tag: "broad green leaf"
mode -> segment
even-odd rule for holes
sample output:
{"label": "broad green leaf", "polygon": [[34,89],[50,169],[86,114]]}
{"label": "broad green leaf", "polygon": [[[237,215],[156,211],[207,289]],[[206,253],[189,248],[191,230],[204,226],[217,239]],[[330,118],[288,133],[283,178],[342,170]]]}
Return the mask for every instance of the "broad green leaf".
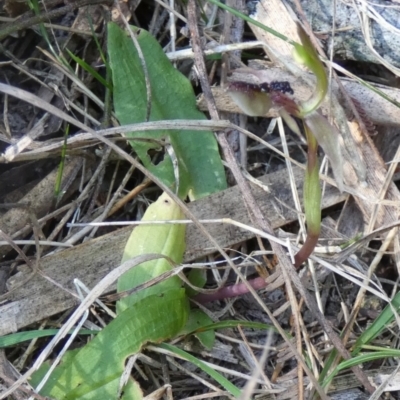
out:
{"label": "broad green leaf", "polygon": [[[66,357],[62,365],[57,367],[40,393],[58,400],[65,399],[76,399],[87,400],[91,399],[104,400],[116,399],[119,380],[124,369],[124,362],[127,357],[138,352],[147,342],[160,342],[175,336],[184,326],[188,318],[189,304],[184,289],[173,289],[160,294],[147,297],[124,311],[90,342],[76,353]],[[122,399],[135,400],[139,397],[130,397],[130,392],[138,393],[131,381]],[[37,383],[37,377],[32,381]],[[38,376],[44,374],[39,372]]]}
{"label": "broad green leaf", "polygon": [[[160,144],[161,140],[171,144],[178,162],[179,176],[179,194],[183,199],[191,189],[194,198],[199,198],[226,188],[226,180],[215,137],[211,131],[169,130],[146,132],[136,132],[128,134],[129,138],[144,138],[148,141],[129,140],[132,146],[145,166],[166,184],[172,188],[176,188],[172,161]],[[203,120],[205,116],[197,110],[195,97],[190,82],[178,71],[173,67],[156,40],[145,30],[132,27],[143,52],[149,75],[151,90],[151,106],[150,121],[181,119]],[[141,63],[136,50],[129,36],[113,23],[109,23],[108,28],[108,50],[113,79],[115,112],[121,124],[131,124],[145,121],[147,110],[147,95],[144,74]],[[161,151],[165,158],[156,165],[150,160],[155,151]]]}
{"label": "broad green leaf", "polygon": [[[119,377],[103,385],[93,388],[83,396],[69,395],[67,399],[73,399],[90,400],[105,399],[104,394],[115,393],[118,389],[119,381]],[[121,399],[132,400],[143,400],[143,393],[137,382],[131,379],[124,387],[124,395]],[[50,363],[46,361],[39,370],[31,379],[30,384],[35,388],[45,376],[50,367]],[[64,355],[59,368],[66,363],[71,362],[80,350],[79,349],[69,351]]]}
{"label": "broad green leaf", "polygon": [[[185,246],[185,237],[186,225],[180,224],[171,224],[167,223],[163,225],[141,225],[134,228],[126,244],[121,262],[122,263],[136,256],[151,253],[161,254],[170,258],[177,264],[182,262]],[[173,266],[164,258],[150,261],[141,264],[129,270],[118,279],[117,288],[118,292],[126,291],[154,278],[163,273],[171,270]],[[177,204],[165,193],[159,197],[157,201],[150,205],[143,216],[142,221],[177,220],[183,219],[184,215]],[[171,288],[179,288],[181,285],[180,277],[174,276],[156,285],[133,294],[118,301],[117,306],[117,311],[120,312],[133,304],[137,301],[153,294],[162,293]]]}
{"label": "broad green leaf", "polygon": [[185,335],[190,332],[193,332],[194,336],[198,339],[203,346],[210,350],[211,350],[214,345],[215,339],[215,331],[211,330],[199,331],[199,328],[206,326],[208,326],[213,323],[210,317],[200,309],[191,310],[188,321],[184,328],[180,333]]}
{"label": "broad green leaf", "polygon": [[[203,288],[207,281],[207,271],[204,269],[195,268],[191,269],[187,276],[187,277],[191,284],[199,288]],[[190,287],[191,286],[186,285],[186,292],[189,297],[194,297],[198,292]]]}

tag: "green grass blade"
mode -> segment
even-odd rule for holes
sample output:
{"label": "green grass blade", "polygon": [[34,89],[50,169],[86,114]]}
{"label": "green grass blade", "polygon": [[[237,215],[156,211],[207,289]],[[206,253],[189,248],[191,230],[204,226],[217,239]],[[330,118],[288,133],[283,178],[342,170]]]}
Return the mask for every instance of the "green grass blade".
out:
{"label": "green grass blade", "polygon": [[[39,26],[40,32],[43,38],[47,44],[53,55],[57,58],[58,58],[57,54],[52,45],[45,27],[43,23],[39,23]],[[38,16],[40,15],[38,0],[29,0],[28,3],[30,7],[37,17]]]}
{"label": "green grass blade", "polygon": [[103,51],[102,45],[101,45],[99,41],[93,25],[92,17],[89,11],[87,13],[87,17],[94,42],[95,42],[96,46],[103,63],[104,63],[107,69],[111,68],[110,67],[107,59]]}
{"label": "green grass blade", "polygon": [[362,347],[370,343],[374,339],[381,334],[394,319],[393,307],[397,313],[400,309],[400,291],[395,296],[391,302],[391,304],[387,304],[385,308],[375,320],[359,337],[353,347],[352,355],[356,356]]}
{"label": "green grass blade", "polygon": [[400,350],[394,349],[388,349],[369,353],[361,354],[348,360],[341,362],[335,369],[324,381],[322,385],[324,387],[328,385],[339,372],[364,363],[382,359],[395,357],[396,358],[400,357]]}
{"label": "green grass blade", "polygon": [[97,80],[104,86],[111,90],[111,85],[109,85],[107,81],[92,67],[79,57],[75,56],[70,50],[66,49],[66,50],[71,58],[87,72],[91,75]]}
{"label": "green grass blade", "polygon": [[188,353],[182,350],[177,347],[170,344],[163,343],[157,346],[163,349],[167,350],[188,361],[195,365],[203,371],[205,372],[222,386],[234,396],[237,397],[240,395],[241,391],[227,379],[210,367],[209,367],[202,361]]}
{"label": "green grass blade", "polygon": [[[60,331],[57,329],[47,329],[45,330],[37,330],[18,332],[0,337],[0,348],[10,347],[23,342],[28,341],[35,339],[45,337],[54,336]],[[78,335],[96,335],[99,331],[90,330],[86,329],[83,329],[79,331]],[[70,334],[74,333],[71,330]]]}
{"label": "green grass blade", "polygon": [[[351,353],[353,357],[357,356],[361,349],[366,347],[371,341],[381,334],[394,319],[393,307],[396,311],[396,312],[400,310],[400,292],[395,295],[390,305],[389,303],[375,320],[359,337],[354,345]],[[322,371],[319,378],[319,382],[325,385],[335,376],[331,374],[329,379],[326,377],[337,355],[337,351],[334,349],[329,356]]]}

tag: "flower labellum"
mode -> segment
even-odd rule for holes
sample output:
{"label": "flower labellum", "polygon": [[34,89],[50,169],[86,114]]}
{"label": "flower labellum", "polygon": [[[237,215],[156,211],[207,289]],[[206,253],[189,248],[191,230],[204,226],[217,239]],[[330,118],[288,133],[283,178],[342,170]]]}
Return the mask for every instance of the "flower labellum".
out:
{"label": "flower labellum", "polygon": [[261,117],[265,116],[271,107],[272,103],[269,93],[269,85],[260,85],[237,81],[235,82],[231,82],[227,91],[233,100],[240,108],[243,112],[250,116],[257,117]]}

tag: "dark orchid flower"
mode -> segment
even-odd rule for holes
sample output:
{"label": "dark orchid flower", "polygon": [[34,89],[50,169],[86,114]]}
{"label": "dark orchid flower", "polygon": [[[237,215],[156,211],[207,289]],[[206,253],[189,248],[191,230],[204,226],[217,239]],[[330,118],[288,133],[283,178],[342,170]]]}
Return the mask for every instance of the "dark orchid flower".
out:
{"label": "dark orchid flower", "polygon": [[317,154],[318,145],[321,145],[331,164],[339,190],[343,190],[342,175],[342,169],[343,165],[339,142],[339,134],[336,128],[329,123],[317,110],[326,96],[328,87],[328,80],[323,66],[309,38],[302,28],[298,23],[298,29],[302,44],[295,44],[295,59],[308,68],[315,74],[317,81],[313,94],[310,99],[304,102],[296,102],[290,95],[294,93],[288,82],[262,82],[262,72],[254,70],[246,69],[236,71],[246,73],[251,78],[252,82],[238,81],[231,82],[228,88],[228,92],[236,104],[249,116],[265,116],[271,107],[275,108],[291,129],[300,135],[300,130],[294,117],[302,120],[307,141],[308,147],[307,167],[305,175],[304,192],[304,204],[307,226],[307,237],[302,249],[295,255],[295,264],[297,268],[309,257],[317,243],[320,232],[321,220],[321,191],[319,181],[319,166]]}

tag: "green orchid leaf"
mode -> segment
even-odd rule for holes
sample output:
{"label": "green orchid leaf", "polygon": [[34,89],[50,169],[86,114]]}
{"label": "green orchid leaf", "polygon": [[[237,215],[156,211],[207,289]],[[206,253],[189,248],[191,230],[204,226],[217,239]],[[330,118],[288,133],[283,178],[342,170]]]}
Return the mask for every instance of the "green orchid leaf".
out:
{"label": "green orchid leaf", "polygon": [[[150,253],[161,254],[170,258],[177,264],[182,263],[185,246],[185,239],[186,225],[165,223],[164,225],[140,225],[134,228],[126,244],[121,262],[122,263],[138,255]],[[146,262],[131,269],[124,274],[118,279],[117,288],[117,292],[122,292],[133,288],[158,276],[165,272],[171,270],[173,266],[164,258],[158,259]],[[164,192],[155,203],[150,205],[143,216],[142,221],[180,220],[184,218],[184,215],[177,204]],[[171,288],[178,288],[182,285],[179,277],[174,276],[151,287],[133,294],[124,298],[117,302],[117,311],[120,312],[129,307],[137,301],[153,294],[161,293]]]}
{"label": "green orchid leaf", "polygon": [[[166,145],[171,145],[176,156],[179,175],[179,196],[184,199],[190,190],[195,199],[223,190],[227,187],[226,179],[216,140],[212,131],[168,130],[145,132],[133,132],[126,135],[129,139],[143,138],[147,140],[128,140],[145,166],[167,185],[176,190],[175,174],[172,160],[162,147]],[[144,30],[132,27],[143,53],[148,71],[151,89],[151,106],[150,121],[185,119],[206,120],[205,116],[196,108],[196,99],[191,85],[187,78],[175,69],[164,53],[157,40]],[[108,26],[108,50],[113,79],[115,111],[120,123],[125,125],[134,123],[145,122],[147,111],[147,95],[145,78],[140,59],[130,37],[115,24],[111,22]],[[158,164],[153,163],[152,157],[157,157],[158,153]]]}
{"label": "green orchid leaf", "polygon": [[[62,363],[54,370],[41,393],[56,399],[77,399],[84,400],[95,399],[106,400],[116,398],[120,379],[124,369],[125,358],[137,353],[148,342],[158,343],[173,337],[182,330],[188,318],[189,310],[189,301],[178,277],[172,277],[151,287],[121,299],[117,304],[117,317],[90,342],[76,353],[67,352]],[[137,256],[152,253],[164,254],[178,264],[182,261],[185,244],[185,225],[167,223],[163,225],[141,225],[135,228],[128,240],[122,258],[122,263]],[[171,270],[172,266],[163,258],[137,265],[120,277],[116,286],[119,292],[133,288],[156,277],[164,272]],[[147,209],[142,221],[177,220],[182,219],[183,215],[179,207],[166,193]],[[141,400],[143,396],[139,387],[133,380],[129,380],[122,399]],[[43,366],[34,377],[34,382],[38,383],[48,367]]]}
{"label": "green orchid leaf", "polygon": [[[191,269],[187,276],[188,279],[190,283],[196,287],[200,288],[204,287],[207,281],[207,271],[204,269],[192,268],[194,269]],[[198,292],[192,288],[188,285],[186,285],[186,291],[188,296],[190,297],[194,297]]]}
{"label": "green orchid leaf", "polygon": [[[80,350],[65,357],[62,365],[58,366],[52,374],[40,394],[59,400],[87,400],[91,399],[104,400],[116,399],[119,381],[124,369],[124,363],[127,357],[140,351],[143,346],[149,342],[157,343],[175,336],[184,326],[188,318],[189,304],[184,289],[172,289],[163,293],[146,297],[121,313],[89,343]],[[130,392],[138,393],[132,380],[121,398],[137,400],[142,397],[130,397]],[[34,375],[32,382],[37,383],[39,377],[43,375],[43,370]]]}

